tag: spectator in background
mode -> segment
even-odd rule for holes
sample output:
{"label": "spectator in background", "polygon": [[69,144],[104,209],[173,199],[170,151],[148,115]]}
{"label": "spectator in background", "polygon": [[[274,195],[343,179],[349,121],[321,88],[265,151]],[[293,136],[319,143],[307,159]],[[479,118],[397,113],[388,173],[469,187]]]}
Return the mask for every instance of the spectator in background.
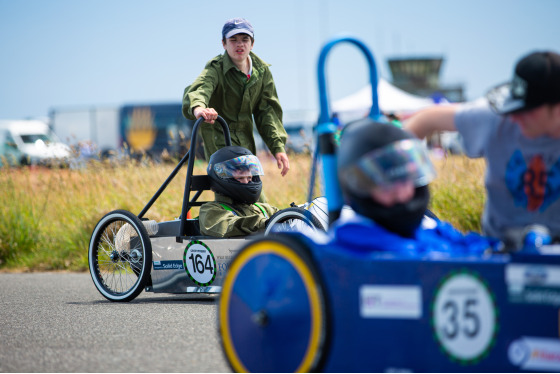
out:
{"label": "spectator in background", "polygon": [[485,182],[487,197],[482,220],[483,233],[501,239],[509,249],[519,249],[527,226],[534,224],[546,226],[554,238],[560,237],[560,54],[550,51],[541,51],[528,54],[518,61],[511,81],[491,89],[484,99],[460,105],[439,106],[426,109],[416,114],[405,123],[405,128],[423,139],[436,131],[458,131],[462,137],[465,152],[468,157],[484,157],[487,163]]}
{"label": "spectator in background", "polygon": [[209,61],[202,72],[184,92],[182,112],[185,117],[191,119],[203,118],[210,125],[201,127],[201,134],[204,142],[206,159],[225,145],[224,138],[220,125],[214,123],[218,115],[225,119],[230,128],[232,144],[244,147],[256,155],[256,147],[253,132],[253,118],[259,133],[275,158],[283,177],[289,170],[289,160],[285,150],[287,135],[282,123],[282,111],[269,65],[252,52],[254,44],[254,31],[252,25],[244,18],[237,18],[226,21],[222,30],[222,42],[225,52]]}

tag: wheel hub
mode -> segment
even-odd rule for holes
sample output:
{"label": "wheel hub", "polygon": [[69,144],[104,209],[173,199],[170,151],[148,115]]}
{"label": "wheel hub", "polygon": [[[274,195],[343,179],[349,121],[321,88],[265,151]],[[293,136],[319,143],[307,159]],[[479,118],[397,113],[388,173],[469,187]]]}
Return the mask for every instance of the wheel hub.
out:
{"label": "wheel hub", "polygon": [[262,309],[252,315],[252,319],[257,325],[262,327],[266,326],[269,322],[269,319],[267,311],[263,309]]}
{"label": "wheel hub", "polygon": [[118,252],[119,251],[113,250],[110,255],[110,258],[112,262],[117,262],[119,260],[120,256]]}

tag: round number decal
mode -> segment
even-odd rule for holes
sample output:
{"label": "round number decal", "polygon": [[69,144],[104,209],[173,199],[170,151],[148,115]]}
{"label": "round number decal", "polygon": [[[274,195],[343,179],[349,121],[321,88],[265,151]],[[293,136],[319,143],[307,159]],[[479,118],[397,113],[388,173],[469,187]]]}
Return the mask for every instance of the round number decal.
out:
{"label": "round number decal", "polygon": [[183,265],[190,279],[198,285],[201,286],[209,286],[215,280],[216,274],[216,261],[213,254],[206,244],[200,241],[194,240],[193,239],[185,249],[183,259]]}
{"label": "round number decal", "polygon": [[497,313],[495,304],[492,294],[483,280],[473,273],[465,271],[451,273],[442,280],[437,290],[432,307],[432,324],[437,341],[450,358],[463,364],[475,364],[487,355],[494,342],[497,327]]}

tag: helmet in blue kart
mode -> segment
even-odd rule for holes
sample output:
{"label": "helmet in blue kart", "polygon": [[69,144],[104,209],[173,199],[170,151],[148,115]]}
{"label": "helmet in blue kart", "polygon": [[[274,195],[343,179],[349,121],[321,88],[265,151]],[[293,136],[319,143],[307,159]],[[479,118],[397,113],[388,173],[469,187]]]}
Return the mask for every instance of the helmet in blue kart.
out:
{"label": "helmet in blue kart", "polygon": [[260,197],[262,189],[262,182],[259,176],[264,175],[261,163],[258,158],[251,153],[248,149],[238,146],[227,146],[215,152],[210,158],[207,170],[212,190],[220,194],[227,196],[240,203],[251,204],[255,203]]}
{"label": "helmet in blue kart", "polygon": [[[427,209],[430,197],[428,184],[436,174],[422,142],[406,131],[391,124],[379,122],[366,118],[350,124],[343,131],[338,152],[338,175],[345,202],[356,212],[371,219],[388,230],[404,237],[412,237],[420,224]],[[387,191],[393,193],[404,184],[408,187],[408,196],[396,202],[383,203],[377,197],[379,191]]]}

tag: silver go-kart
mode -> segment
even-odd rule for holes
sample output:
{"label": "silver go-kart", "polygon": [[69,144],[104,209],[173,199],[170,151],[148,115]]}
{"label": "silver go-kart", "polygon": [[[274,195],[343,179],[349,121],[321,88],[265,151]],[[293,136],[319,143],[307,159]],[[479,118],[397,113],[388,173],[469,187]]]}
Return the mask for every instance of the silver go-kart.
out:
{"label": "silver go-kart", "polygon": [[[193,175],[197,131],[203,119],[201,118],[193,124],[191,147],[153,197],[138,215],[124,210],[116,210],[107,214],[97,223],[90,240],[88,254],[89,268],[92,279],[99,292],[110,301],[131,301],[144,290],[157,293],[188,294],[216,294],[221,291],[223,280],[231,260],[240,248],[259,235],[230,238],[219,238],[201,235],[198,219],[188,219],[187,214],[192,207],[201,205],[206,201],[197,201],[203,191],[211,189],[208,175]],[[143,217],[187,160],[187,170],[181,215],[177,220],[158,222]],[[326,227],[307,208],[314,205],[297,206],[293,205],[278,212],[270,218],[264,235],[269,234],[276,227],[280,226],[284,229],[300,225],[316,230],[324,231]],[[232,145],[227,123],[222,117],[217,118],[223,129],[226,145]],[[195,192],[192,198],[190,192]]]}

